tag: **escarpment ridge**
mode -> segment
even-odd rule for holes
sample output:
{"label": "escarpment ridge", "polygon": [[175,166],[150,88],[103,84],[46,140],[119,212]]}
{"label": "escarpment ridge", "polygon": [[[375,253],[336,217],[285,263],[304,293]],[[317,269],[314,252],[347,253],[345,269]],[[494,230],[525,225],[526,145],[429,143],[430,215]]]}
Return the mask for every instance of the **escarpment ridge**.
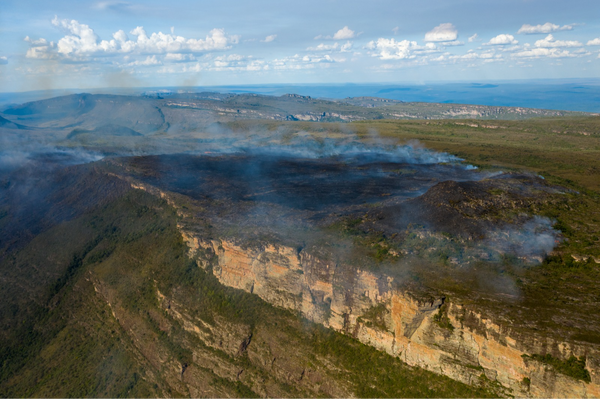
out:
{"label": "escarpment ridge", "polygon": [[[309,320],[343,333],[411,364],[470,385],[493,381],[501,395],[532,397],[597,397],[600,393],[600,353],[596,345],[565,339],[560,330],[540,331],[533,326],[537,321],[521,317],[516,323],[505,312],[527,312],[523,293],[507,279],[500,277],[487,266],[510,254],[524,269],[540,263],[542,255],[560,242],[561,236],[544,222],[520,212],[563,200],[564,190],[531,175],[462,175],[463,182],[433,179],[420,190],[407,195],[402,185],[387,181],[386,169],[397,171],[399,166],[376,166],[382,183],[360,189],[366,203],[361,206],[327,196],[327,185],[336,179],[310,180],[317,187],[305,185],[300,176],[311,177],[312,171],[294,174],[294,185],[287,182],[289,170],[278,168],[280,177],[254,172],[247,186],[221,178],[244,158],[220,158],[192,161],[200,180],[195,185],[186,177],[184,186],[167,179],[169,166],[146,158],[117,164],[129,171],[122,177],[135,187],[164,199],[177,209],[181,218],[178,228],[189,249],[189,256],[226,286],[246,291],[277,307],[297,311]],[[472,296],[418,280],[428,273],[438,274],[438,279],[461,279],[464,274],[496,279],[492,288],[480,285],[479,290],[490,289]],[[430,248],[449,241],[465,247],[452,253],[441,266],[431,262]],[[302,193],[322,192],[321,201],[307,208],[301,199]],[[210,163],[226,161],[228,168],[216,170],[220,184],[211,181]],[[360,244],[377,248],[365,254],[357,250],[352,235],[359,235]],[[373,242],[361,240],[375,229],[388,238]],[[418,168],[396,172],[396,176],[413,176],[420,181]],[[576,361],[580,374],[555,366]],[[314,169],[336,176],[337,171],[327,170],[327,160]],[[515,217],[508,222],[497,214],[517,210]],[[269,210],[256,209],[256,202],[270,203]],[[419,249],[414,240],[429,242],[428,249]],[[526,249],[513,241],[533,239]],[[532,245],[548,241],[549,247],[533,249]],[[431,215],[418,226],[416,216]],[[290,222],[276,221],[283,211]],[[293,196],[297,201],[282,201],[282,196]],[[367,164],[359,167],[372,178]],[[178,170],[181,174],[182,158],[178,157]],[[247,198],[253,198],[252,205],[248,208]],[[238,227],[231,230],[226,227],[229,223]],[[492,301],[496,307],[485,308]]]}

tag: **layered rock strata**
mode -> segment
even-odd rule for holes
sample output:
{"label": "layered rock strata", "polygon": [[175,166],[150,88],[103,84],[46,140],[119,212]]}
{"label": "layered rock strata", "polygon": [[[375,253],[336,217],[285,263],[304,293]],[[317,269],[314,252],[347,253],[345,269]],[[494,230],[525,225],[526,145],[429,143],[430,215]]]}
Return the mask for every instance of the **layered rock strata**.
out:
{"label": "layered rock strata", "polygon": [[[273,305],[298,311],[310,320],[353,336],[362,342],[400,358],[409,365],[418,366],[468,384],[476,384],[487,378],[501,385],[500,390],[507,395],[534,397],[600,397],[600,354],[596,349],[557,342],[550,338],[514,336],[511,332],[471,309],[457,303],[446,301],[444,297],[423,300],[394,288],[394,278],[358,269],[344,268],[332,262],[323,261],[306,252],[283,246],[273,245],[246,247],[231,240],[221,239],[208,241],[182,230],[182,234],[190,249],[190,255],[197,259],[199,266],[211,270],[222,284],[255,294]],[[550,353],[560,359],[585,356],[587,369],[591,377],[591,382],[585,382],[560,373],[551,367],[528,356],[533,353]]]}

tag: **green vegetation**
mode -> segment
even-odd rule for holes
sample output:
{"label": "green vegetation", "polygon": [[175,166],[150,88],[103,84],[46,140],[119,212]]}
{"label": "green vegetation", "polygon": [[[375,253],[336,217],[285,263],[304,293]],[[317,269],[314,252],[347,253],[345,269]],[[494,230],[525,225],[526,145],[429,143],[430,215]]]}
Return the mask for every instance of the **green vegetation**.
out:
{"label": "green vegetation", "polygon": [[433,316],[433,321],[437,323],[440,327],[452,331],[455,329],[450,320],[447,313],[447,304],[446,306],[442,305],[439,309],[437,313]]}
{"label": "green vegetation", "polygon": [[380,303],[366,311],[357,321],[364,322],[366,326],[370,327],[374,327],[380,330],[384,331],[388,331],[388,327],[386,322],[386,318],[389,314],[385,303]]}
{"label": "green vegetation", "polygon": [[591,378],[589,373],[585,367],[586,361],[585,357],[578,358],[573,356],[566,360],[562,360],[554,357],[550,354],[542,355],[534,354],[532,355],[523,355],[523,358],[527,359],[529,358],[552,366],[556,371],[582,381],[591,382]]}

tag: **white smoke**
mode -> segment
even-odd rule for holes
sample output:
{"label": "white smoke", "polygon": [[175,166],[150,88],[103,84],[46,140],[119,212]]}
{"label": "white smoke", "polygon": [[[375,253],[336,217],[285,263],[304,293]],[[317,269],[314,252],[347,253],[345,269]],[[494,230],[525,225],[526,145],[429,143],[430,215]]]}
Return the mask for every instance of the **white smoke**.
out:
{"label": "white smoke", "polygon": [[553,229],[553,222],[548,218],[539,216],[535,216],[521,226],[498,228],[487,233],[487,237],[483,244],[490,249],[497,255],[511,255],[516,256],[527,262],[540,263],[554,248],[560,239],[560,234],[557,230]]}

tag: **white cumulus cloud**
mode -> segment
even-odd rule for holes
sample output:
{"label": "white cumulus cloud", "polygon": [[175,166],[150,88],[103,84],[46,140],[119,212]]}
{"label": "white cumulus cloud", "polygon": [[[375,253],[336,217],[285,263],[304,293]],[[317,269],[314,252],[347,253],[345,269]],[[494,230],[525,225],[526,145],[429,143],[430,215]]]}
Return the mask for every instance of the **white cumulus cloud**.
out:
{"label": "white cumulus cloud", "polygon": [[99,38],[95,33],[88,25],[79,23],[78,21],[74,20],[69,21],[65,19],[59,20],[56,16],[52,21],[53,25],[69,33],[57,42],[58,52],[63,54],[78,53],[93,53],[98,51],[101,49],[105,51],[116,50],[114,41],[109,42],[105,41],[98,43]]}
{"label": "white cumulus cloud", "polygon": [[135,51],[150,53],[179,52],[198,52],[228,49],[230,45],[238,42],[239,37],[235,36],[226,36],[223,29],[215,29],[211,30],[205,39],[187,39],[181,36],[177,36],[170,34],[165,34],[161,32],[152,33],[149,37],[143,27],[138,27],[130,32],[133,35],[137,36],[137,40],[124,42],[119,43],[126,52]]}
{"label": "white cumulus cloud", "polygon": [[4,65],[8,64],[8,58],[5,56],[0,56],[0,65]]}
{"label": "white cumulus cloud", "polygon": [[316,55],[305,55],[302,59],[302,61],[312,63],[332,63],[336,61],[329,55],[320,56]]}
{"label": "white cumulus cloud", "polygon": [[434,28],[430,31],[426,33],[425,37],[425,41],[430,42],[436,42],[455,41],[458,37],[458,33],[456,28],[450,23],[442,23]]}
{"label": "white cumulus cloud", "polygon": [[175,53],[167,53],[164,58],[167,61],[179,62],[190,61],[194,61],[195,57],[191,54]]}
{"label": "white cumulus cloud", "polygon": [[42,38],[41,38],[37,40],[32,39],[28,36],[26,36],[23,40],[29,43],[31,47],[38,47],[47,46],[50,44],[49,43],[46,39]]}
{"label": "white cumulus cloud", "polygon": [[155,55],[151,56],[147,56],[146,59],[142,60],[137,60],[133,62],[128,63],[127,66],[147,66],[162,65],[162,62],[160,62]]}
{"label": "white cumulus cloud", "polygon": [[329,35],[319,35],[313,38],[316,40],[320,40],[322,39],[329,40],[347,40],[356,37],[356,33],[347,26],[344,26],[344,27],[336,32],[333,36]]}
{"label": "white cumulus cloud", "polygon": [[584,44],[578,41],[570,41],[556,40],[551,33],[546,38],[536,41],[535,44],[536,47],[548,48],[561,47],[580,47]]}
{"label": "white cumulus cloud", "polygon": [[322,43],[315,47],[309,47],[305,49],[308,51],[329,51],[334,52],[332,51],[346,52],[350,52],[352,48],[353,43],[350,41],[346,41],[346,43],[341,45],[337,42],[336,42],[332,44],[328,44]]}
{"label": "white cumulus cloud", "polygon": [[372,41],[367,44],[368,49],[374,50],[373,56],[380,58],[381,60],[404,59],[414,58],[415,56],[412,51],[423,48],[414,41],[403,40],[401,41],[395,41],[395,39],[390,39],[380,38],[376,41]]}
{"label": "white cumulus cloud", "polygon": [[508,34],[500,34],[491,39],[489,42],[483,44],[486,45],[501,45],[514,44],[518,44],[518,42],[512,35]]}
{"label": "white cumulus cloud", "polygon": [[[234,70],[230,68],[239,69],[244,69],[248,66],[249,62],[249,58],[238,54],[232,54],[228,55],[217,56],[214,60],[214,66],[218,68],[228,68],[231,70]],[[255,62],[253,68],[257,66]]]}
{"label": "white cumulus cloud", "polygon": [[466,54],[460,55],[450,55],[448,58],[452,60],[469,60],[484,59],[482,60],[497,58],[497,59],[501,58],[501,55],[497,55],[492,51],[487,51],[480,53],[470,50],[472,51],[468,51]]}
{"label": "white cumulus cloud", "polygon": [[24,40],[29,43],[30,47],[26,53],[26,58],[39,59],[52,59],[57,57],[53,52],[56,46],[54,42],[49,42],[45,39],[41,38],[36,40],[32,39],[27,35]]}
{"label": "white cumulus cloud", "polygon": [[548,23],[535,25],[535,26],[527,24],[522,25],[522,26],[517,33],[520,34],[546,34],[558,31],[569,30],[573,30],[573,25],[567,25],[561,26],[547,22]]}
{"label": "white cumulus cloud", "polygon": [[333,35],[333,39],[336,40],[344,40],[351,39],[355,37],[355,32],[347,27],[349,26],[344,26],[343,28],[339,30]]}
{"label": "white cumulus cloud", "polygon": [[588,41],[587,44],[588,45],[600,46],[600,37],[593,39]]}
{"label": "white cumulus cloud", "polygon": [[55,47],[58,54],[68,58],[79,58],[94,55],[107,55],[137,53],[143,54],[184,53],[194,53],[226,49],[239,42],[239,36],[227,36],[223,29],[212,29],[205,39],[186,38],[172,34],[166,34],[161,32],[149,34],[140,25],[129,33],[137,38],[133,40],[129,39],[128,35],[122,30],[115,32],[111,40],[101,40],[92,28],[75,20],[59,20],[56,16],[52,21],[53,25],[66,32],[65,36],[58,41],[55,46],[52,42],[48,43],[46,39],[31,40],[28,36],[26,40],[31,44],[26,56],[30,58],[51,58],[55,56],[54,51]]}
{"label": "white cumulus cloud", "polygon": [[468,42],[473,42],[477,40],[478,40],[478,35],[476,32],[475,34],[471,36],[468,38]]}

